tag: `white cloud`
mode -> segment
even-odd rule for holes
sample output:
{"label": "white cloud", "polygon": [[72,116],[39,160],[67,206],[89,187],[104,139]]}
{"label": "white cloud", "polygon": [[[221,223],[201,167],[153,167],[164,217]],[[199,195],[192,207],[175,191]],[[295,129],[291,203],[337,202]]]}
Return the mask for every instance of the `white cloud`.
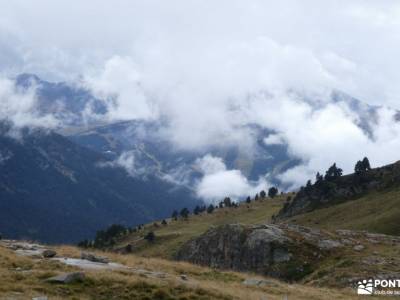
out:
{"label": "white cloud", "polygon": [[[208,86],[214,82],[222,87],[224,83],[219,80],[228,74],[234,80],[241,79],[240,88],[252,81],[256,86],[259,82],[254,77],[271,70],[272,77],[268,75],[269,79],[280,81],[314,83],[314,73],[319,81],[327,80],[336,87],[372,103],[385,102],[397,107],[400,91],[397,82],[399,39],[399,21],[400,4],[395,0],[382,1],[342,0],[326,3],[316,0],[307,0],[300,3],[294,0],[276,2],[257,0],[250,3],[244,0],[226,1],[155,1],[137,1],[117,0],[112,3],[104,0],[90,0],[83,2],[40,0],[33,2],[17,0],[0,4],[0,66],[11,72],[28,71],[58,78],[71,78],[90,69],[100,70],[112,56],[129,57],[135,64],[143,66],[153,80],[171,81],[172,86],[187,83],[174,80],[176,76],[190,80],[194,73],[208,73],[209,77],[197,82],[200,90],[202,85]],[[235,90],[238,85],[224,85],[229,89]],[[172,66],[181,72],[168,73]]]}
{"label": "white cloud", "polygon": [[125,58],[116,56],[107,61],[103,69],[99,72],[86,76],[84,84],[93,90],[95,96],[101,99],[105,99],[109,113],[107,116],[110,120],[122,120],[145,119],[151,119],[157,117],[157,112],[152,110],[151,101],[146,96],[141,85],[141,75],[136,71],[136,67],[132,60],[128,57]]}
{"label": "white cloud", "polygon": [[[315,0],[251,1],[236,0],[232,1],[137,1],[117,0],[112,3],[104,0],[90,0],[82,2],[39,0],[32,2],[17,0],[0,3],[0,66],[8,75],[28,70],[50,78],[79,78],[80,82],[105,99],[110,110],[108,120],[145,119],[161,119],[166,125],[159,133],[177,147],[191,150],[238,145],[252,151],[255,139],[251,124],[277,132],[264,140],[268,145],[285,141],[292,156],[301,158],[304,164],[281,175],[281,179],[286,183],[297,185],[317,171],[324,171],[334,160],[347,172],[351,171],[355,161],[367,155],[376,166],[398,160],[400,132],[398,123],[393,121],[394,110],[382,107],[372,124],[373,140],[355,124],[361,120],[345,103],[329,104],[331,90],[342,90],[370,104],[387,105],[400,109],[400,86],[398,82],[400,39],[399,15],[400,7],[399,1],[345,0],[325,2]],[[201,190],[205,198],[217,193],[211,182],[218,182],[238,194],[253,186],[239,171],[222,169],[215,160],[209,159],[211,166],[220,169],[206,172]],[[32,110],[15,107],[11,109],[17,121],[23,124]],[[6,98],[0,96],[3,111],[10,111]]]}
{"label": "white cloud", "polygon": [[0,77],[0,120],[7,120],[17,129],[25,126],[32,127],[39,127],[54,128],[58,122],[51,114],[42,115],[37,108],[37,99],[35,93],[35,87],[33,86],[27,90],[17,89],[13,81],[9,79]]}
{"label": "white cloud", "polygon": [[195,168],[197,169],[204,174],[212,174],[220,172],[226,171],[226,167],[224,162],[223,162],[222,158],[219,157],[215,157],[209,154],[205,156],[196,160],[195,164]]}
{"label": "white cloud", "polygon": [[238,170],[227,170],[227,169],[221,158],[210,156],[212,155],[207,155],[202,158],[197,160],[196,164],[203,173],[203,176],[196,186],[196,192],[199,197],[209,202],[217,202],[223,200],[224,197],[230,197],[235,200],[241,200],[250,195],[252,196],[264,189],[264,190],[270,185],[264,178],[260,178],[257,182],[251,182]]}
{"label": "white cloud", "polygon": [[277,134],[270,134],[263,140],[266,145],[280,145],[285,144],[285,142],[281,135]]}
{"label": "white cloud", "polygon": [[138,165],[136,162],[134,151],[128,151],[121,153],[115,160],[111,161],[103,162],[99,163],[99,167],[123,168],[130,176],[135,177],[141,176],[146,174],[146,169],[142,166]]}

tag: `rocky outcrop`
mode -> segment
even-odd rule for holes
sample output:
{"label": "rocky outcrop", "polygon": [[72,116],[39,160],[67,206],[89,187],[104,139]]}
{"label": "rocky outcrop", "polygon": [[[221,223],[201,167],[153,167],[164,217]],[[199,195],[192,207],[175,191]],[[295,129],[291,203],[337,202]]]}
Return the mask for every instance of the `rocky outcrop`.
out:
{"label": "rocky outcrop", "polygon": [[250,271],[290,280],[299,279],[311,272],[315,260],[322,257],[328,252],[342,246],[341,242],[322,235],[320,231],[292,225],[263,225],[251,227],[235,224],[231,224],[211,229],[200,237],[190,241],[181,247],[176,256],[177,260],[183,260],[202,265],[225,269],[231,269],[239,271]]}
{"label": "rocky outcrop", "polygon": [[50,249],[47,249],[42,252],[42,256],[45,258],[52,258],[56,256],[57,254],[58,253],[54,250]]}
{"label": "rocky outcrop", "polygon": [[71,273],[65,273],[52,277],[49,278],[45,281],[52,283],[58,283],[67,284],[69,283],[83,281],[85,277],[85,274],[82,272],[73,272]]}
{"label": "rocky outcrop", "polygon": [[[184,244],[176,254],[176,259],[210,267],[252,272],[270,276],[288,281],[296,281],[301,280],[331,282],[330,272],[334,274],[337,262],[346,272],[354,277],[367,273],[373,275],[378,272],[376,266],[363,264],[363,260],[375,256],[372,251],[377,244],[387,247],[400,247],[400,237],[373,234],[359,231],[339,230],[332,232],[295,225],[287,224],[273,224],[254,226],[248,226],[237,224],[232,224],[213,228],[202,235]],[[385,259],[382,263],[382,269],[395,271],[400,263]],[[348,259],[349,253],[353,253],[352,259]]]}
{"label": "rocky outcrop", "polygon": [[277,219],[288,218],[299,214],[306,213],[321,208],[358,198],[371,191],[381,190],[400,185],[400,161],[396,163],[357,174],[356,173],[329,180],[323,179],[315,183],[301,188],[297,193],[293,200],[288,200],[275,218]]}
{"label": "rocky outcrop", "polygon": [[81,259],[87,260],[93,262],[99,263],[103,263],[105,264],[109,263],[109,259],[106,257],[100,256],[90,253],[82,252],[81,255]]}

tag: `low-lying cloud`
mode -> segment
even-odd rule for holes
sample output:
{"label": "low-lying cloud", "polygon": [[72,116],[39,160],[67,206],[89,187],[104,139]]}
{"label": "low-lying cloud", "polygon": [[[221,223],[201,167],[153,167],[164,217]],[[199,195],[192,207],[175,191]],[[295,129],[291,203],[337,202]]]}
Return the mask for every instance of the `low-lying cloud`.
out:
{"label": "low-lying cloud", "polygon": [[199,197],[207,201],[212,202],[221,201],[224,197],[229,196],[236,200],[243,200],[248,196],[253,196],[261,191],[266,189],[270,185],[264,178],[260,178],[257,182],[251,182],[242,174],[240,170],[228,170],[221,158],[210,156],[212,155],[206,155],[196,161],[196,166],[204,175],[196,186],[196,192]]}
{"label": "low-lying cloud", "polygon": [[38,100],[35,92],[37,87],[33,86],[28,89],[20,89],[16,86],[14,81],[7,78],[0,78],[0,120],[8,121],[13,127],[13,129],[16,129],[24,127],[38,127],[55,128],[58,124],[57,118],[50,114],[41,114],[37,104]]}
{"label": "low-lying cloud", "polygon": [[[400,4],[396,1],[338,1],[327,3],[315,0],[300,1],[220,1],[216,2],[182,1],[116,1],[111,5],[106,1],[87,1],[75,4],[65,1],[38,0],[33,3],[16,0],[6,5],[0,5],[0,53],[0,66],[9,74],[25,71],[34,72],[51,79],[69,79],[90,90],[105,102],[108,110],[104,120],[158,120],[164,125],[157,134],[180,150],[195,151],[236,146],[245,152],[253,154],[255,142],[260,138],[268,145],[287,144],[290,156],[301,160],[301,164],[279,175],[282,184],[297,188],[318,171],[324,172],[334,161],[347,172],[351,172],[356,161],[365,156],[376,166],[399,160],[400,126],[395,117],[399,104],[400,87],[398,80],[400,40],[399,35]],[[209,156],[199,160],[204,176],[197,186],[197,195],[212,200],[225,196],[242,197],[268,182],[251,182],[238,170],[228,170],[221,159]],[[34,114],[34,95],[30,92],[22,102],[9,100],[16,95],[7,82],[0,92],[0,114],[11,115],[17,124],[44,124],[52,127],[54,120]],[[120,165],[135,165],[130,156],[120,157]],[[254,126],[268,130],[268,136],[257,136]],[[355,104],[347,94],[355,97],[371,106]],[[341,98],[333,100],[332,93],[345,92]]]}

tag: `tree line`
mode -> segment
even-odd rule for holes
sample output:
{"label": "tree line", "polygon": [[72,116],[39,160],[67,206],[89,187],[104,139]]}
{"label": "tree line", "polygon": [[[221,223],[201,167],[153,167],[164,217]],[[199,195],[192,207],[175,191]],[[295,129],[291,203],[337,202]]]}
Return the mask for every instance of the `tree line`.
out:
{"label": "tree line", "polygon": [[[117,240],[125,235],[135,232],[140,231],[144,229],[144,223],[130,228],[119,224],[114,224],[105,229],[97,231],[94,239],[81,241],[78,246],[82,247],[105,248],[114,246]],[[335,185],[334,181],[343,175],[343,170],[333,163],[323,175],[318,172],[316,173],[314,185],[311,180],[306,181],[306,185],[301,187],[296,196],[303,196],[311,192],[313,188],[317,188],[322,194],[328,194],[334,189]],[[180,209],[176,209],[172,212],[171,217],[172,221],[184,220],[188,220],[191,215],[199,215],[204,213],[211,214],[217,209],[221,209],[226,207],[231,208],[237,208],[240,204],[229,197],[226,197],[216,204],[202,205],[197,205],[192,212],[186,207]],[[278,195],[279,191],[277,187],[269,187],[268,193],[263,190],[256,194],[253,198],[249,196],[239,202],[251,203],[268,197],[273,198]],[[355,176],[361,177],[371,170],[369,159],[366,156],[355,164],[354,170]],[[153,242],[157,239],[154,231],[150,231],[145,234],[143,238],[149,242]],[[167,220],[163,219],[160,223],[154,222],[152,227],[168,226]],[[292,199],[289,194],[283,209],[289,205]]]}
{"label": "tree line", "polygon": [[[202,213],[206,212],[211,215],[214,211],[214,210],[223,208],[227,207],[231,208],[235,208],[239,207],[239,202],[233,201],[230,197],[226,197],[221,201],[216,204],[217,205],[211,204],[207,205],[197,205],[193,210],[193,215],[198,215]],[[185,219],[185,220],[189,218],[190,212],[188,208],[185,207],[179,210],[174,210],[171,215],[171,218],[176,221],[180,218]],[[253,201],[257,201],[261,199],[265,199],[267,197],[267,193],[263,190],[254,196]],[[271,187],[268,191],[268,197],[273,198],[278,194],[279,190],[275,187]],[[249,196],[241,202],[250,203],[253,199]]]}
{"label": "tree line", "polygon": [[[78,243],[78,246],[84,248],[99,248],[99,249],[111,247],[115,245],[118,239],[128,234],[140,231],[144,229],[144,223],[130,228],[119,224],[112,224],[106,229],[97,231],[93,240],[84,240]],[[229,197],[225,197],[224,199],[216,204],[202,205],[197,205],[192,212],[186,207],[179,210],[174,210],[171,215],[172,221],[184,220],[188,220],[191,215],[199,215],[204,213],[211,214],[217,209],[221,209],[226,207],[231,208],[235,208],[239,207],[239,203],[234,201]],[[267,193],[263,190],[255,195],[253,199],[249,196],[241,202],[249,203],[253,201],[258,201],[267,198]],[[148,231],[143,238],[149,242],[153,242],[157,239],[154,231]],[[279,193],[278,188],[272,186],[268,191],[268,197],[273,198]],[[163,219],[160,223],[154,222],[153,227],[167,226],[168,224],[167,220]]]}
{"label": "tree line", "polygon": [[[307,196],[313,191],[318,191],[321,195],[326,196],[332,196],[332,193],[334,193],[336,186],[335,181],[343,175],[343,170],[336,165],[334,162],[328,169],[325,173],[325,176],[317,172],[314,183],[313,185],[311,180],[308,180],[305,186],[301,186],[299,191],[297,193],[295,199],[299,197]],[[369,159],[365,157],[361,160],[357,161],[354,168],[354,172],[355,178],[362,178],[367,172],[371,170]],[[288,207],[291,197],[288,197],[283,209],[284,210]]]}

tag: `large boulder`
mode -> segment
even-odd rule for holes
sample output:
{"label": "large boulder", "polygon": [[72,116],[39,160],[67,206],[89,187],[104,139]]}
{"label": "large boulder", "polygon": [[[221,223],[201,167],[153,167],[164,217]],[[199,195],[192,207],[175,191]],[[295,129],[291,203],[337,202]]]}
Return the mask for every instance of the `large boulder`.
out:
{"label": "large boulder", "polygon": [[84,280],[85,276],[86,275],[82,272],[74,272],[72,273],[64,273],[47,279],[46,281],[52,283],[57,283],[66,284],[74,282],[79,282]]}
{"label": "large boulder", "polygon": [[58,253],[54,250],[50,249],[46,249],[42,252],[42,256],[45,258],[52,258],[56,256],[57,254]]}
{"label": "large boulder", "polygon": [[[392,274],[398,274],[400,263],[400,258],[393,256],[391,249],[400,249],[400,237],[380,234],[374,234],[362,231],[341,230],[329,231],[285,223],[253,226],[235,224],[213,227],[203,234],[185,243],[177,252],[176,259],[211,267],[241,271],[253,272],[292,282],[296,281],[341,287],[348,287],[350,283],[365,277],[365,274],[378,279],[384,275],[393,278],[397,278]],[[258,281],[249,279],[242,284],[251,285],[262,285]]]}
{"label": "large boulder", "polygon": [[106,257],[100,256],[90,253],[82,252],[81,255],[81,259],[84,259],[89,261],[98,263],[102,263],[106,264],[109,263],[109,259]]}
{"label": "large boulder", "polygon": [[[331,237],[329,241],[325,236],[323,239],[321,231],[293,225],[277,225],[273,224],[254,226],[246,226],[238,224],[232,224],[213,228],[201,236],[188,242],[181,247],[176,255],[176,259],[190,262],[201,265],[225,269],[231,269],[239,271],[250,271],[291,281],[300,279],[312,272],[316,260],[323,257],[333,249],[342,247],[340,242]],[[323,241],[322,245],[318,244]]]}
{"label": "large boulder", "polygon": [[[298,226],[280,225],[272,225],[246,226],[238,224],[231,224],[211,229],[201,236],[183,245],[176,255],[177,259],[191,262],[196,264],[225,269],[231,269],[239,271],[249,271],[272,276],[289,280],[293,280],[301,278],[312,271],[312,267],[315,257],[322,256],[330,249],[318,248],[318,241],[321,233]],[[337,246],[339,242],[331,241]]]}

